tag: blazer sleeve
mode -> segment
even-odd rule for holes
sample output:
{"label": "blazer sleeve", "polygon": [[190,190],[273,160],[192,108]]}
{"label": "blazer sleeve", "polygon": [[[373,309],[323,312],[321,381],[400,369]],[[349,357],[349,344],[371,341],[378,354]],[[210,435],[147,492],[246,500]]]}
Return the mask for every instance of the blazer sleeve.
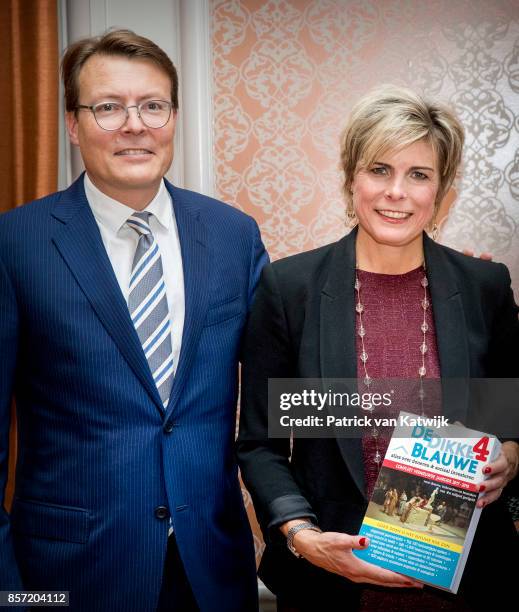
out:
{"label": "blazer sleeve", "polygon": [[9,448],[9,435],[11,408],[17,355],[18,339],[18,311],[15,293],[9,277],[2,261],[0,260],[0,347],[1,352],[0,365],[0,487],[1,495],[0,518],[0,590],[22,590],[22,584],[15,558],[10,528],[9,516],[4,507],[8,470]]}
{"label": "blazer sleeve", "polygon": [[[501,264],[502,278],[500,285],[500,293],[499,306],[495,313],[489,353],[489,377],[515,379],[514,387],[519,387],[519,308],[515,301],[513,291],[511,287],[511,278],[507,267]],[[516,405],[516,410],[511,413],[507,407],[508,401],[500,412],[501,404],[496,397],[492,406],[495,417],[501,421],[505,436],[500,436],[500,442],[511,441],[519,442],[519,405]],[[519,496],[519,475],[507,484],[506,490],[510,495]],[[508,383],[506,396],[511,395],[510,383]],[[515,401],[519,403],[519,399],[516,395]]]}
{"label": "blazer sleeve", "polygon": [[252,497],[257,516],[267,540],[281,536],[277,528],[287,520],[306,517],[318,520],[293,477],[290,467],[290,439],[271,439],[268,435],[268,378],[291,378],[295,371],[295,356],[291,345],[285,313],[274,269],[268,264],[263,270],[245,332],[243,351],[240,423],[237,444],[238,459],[244,482]]}
{"label": "blazer sleeve", "polygon": [[490,377],[501,378],[519,378],[519,308],[515,301],[511,285],[510,275],[507,267],[500,264],[501,273],[500,291],[497,308],[495,314],[489,350],[488,366]]}
{"label": "blazer sleeve", "polygon": [[251,307],[255,293],[263,267],[269,262],[269,258],[262,241],[258,226],[255,220],[251,218],[252,230],[253,235],[250,262],[248,296],[249,312]]}

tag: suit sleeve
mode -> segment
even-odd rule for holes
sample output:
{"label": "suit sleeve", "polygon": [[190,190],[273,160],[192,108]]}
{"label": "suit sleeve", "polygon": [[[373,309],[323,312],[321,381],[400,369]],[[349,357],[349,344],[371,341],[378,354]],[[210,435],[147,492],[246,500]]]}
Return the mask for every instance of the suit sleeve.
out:
{"label": "suit sleeve", "polygon": [[308,517],[317,520],[309,502],[305,499],[293,477],[290,467],[290,439],[273,439],[268,437],[268,378],[293,378],[295,370],[295,361],[289,337],[285,315],[273,268],[268,264],[263,270],[245,332],[243,356],[240,423],[237,450],[243,480],[252,497],[256,513],[266,539],[280,537],[279,526],[288,520],[303,517]]}
{"label": "suit sleeve", "polygon": [[269,262],[269,258],[264,246],[257,223],[252,219],[251,219],[253,235],[252,246],[252,251],[250,261],[248,297],[248,305],[250,309],[263,267]]}
{"label": "suit sleeve", "polygon": [[0,259],[0,345],[1,349],[0,370],[0,482],[1,497],[0,518],[0,590],[22,590],[22,585],[15,558],[10,529],[9,517],[4,506],[8,469],[9,447],[9,435],[11,408],[17,354],[18,338],[18,312],[15,294],[11,283],[2,261]]}

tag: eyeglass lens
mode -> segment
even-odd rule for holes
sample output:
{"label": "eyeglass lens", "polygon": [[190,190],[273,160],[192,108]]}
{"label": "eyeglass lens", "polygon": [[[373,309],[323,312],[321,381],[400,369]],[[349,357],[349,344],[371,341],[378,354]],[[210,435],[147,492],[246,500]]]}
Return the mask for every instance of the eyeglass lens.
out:
{"label": "eyeglass lens", "polygon": [[[114,102],[99,103],[92,108],[97,122],[100,127],[107,130],[115,130],[121,128],[127,120],[128,112],[127,107],[121,104]],[[154,128],[159,128],[164,126],[169,120],[172,105],[168,102],[159,100],[151,100],[140,105],[137,109],[141,120],[147,127]]]}

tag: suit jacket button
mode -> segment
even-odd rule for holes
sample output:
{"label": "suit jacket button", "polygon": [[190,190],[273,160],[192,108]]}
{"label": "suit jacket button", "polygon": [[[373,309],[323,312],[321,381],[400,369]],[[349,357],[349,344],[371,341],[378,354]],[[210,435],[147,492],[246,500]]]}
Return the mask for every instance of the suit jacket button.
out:
{"label": "suit jacket button", "polygon": [[173,431],[174,427],[175,426],[173,422],[169,421],[164,425],[163,430],[164,432],[169,434],[170,433]]}
{"label": "suit jacket button", "polygon": [[166,506],[158,506],[155,510],[155,515],[157,519],[163,520],[169,517],[169,512]]}

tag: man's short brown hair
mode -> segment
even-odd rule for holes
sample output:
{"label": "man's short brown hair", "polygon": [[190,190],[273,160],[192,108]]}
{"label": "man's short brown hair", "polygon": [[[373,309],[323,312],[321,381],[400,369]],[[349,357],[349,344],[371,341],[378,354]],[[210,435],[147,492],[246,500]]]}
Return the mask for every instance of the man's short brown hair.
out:
{"label": "man's short brown hair", "polygon": [[61,61],[61,71],[64,85],[65,97],[65,106],[67,111],[76,111],[79,101],[79,75],[82,68],[88,59],[94,55],[117,56],[151,61],[169,76],[171,83],[171,100],[174,111],[178,110],[178,78],[176,69],[169,57],[160,47],[147,38],[138,35],[130,30],[121,29],[108,31],[101,36],[86,38],[71,44],[67,49]]}

